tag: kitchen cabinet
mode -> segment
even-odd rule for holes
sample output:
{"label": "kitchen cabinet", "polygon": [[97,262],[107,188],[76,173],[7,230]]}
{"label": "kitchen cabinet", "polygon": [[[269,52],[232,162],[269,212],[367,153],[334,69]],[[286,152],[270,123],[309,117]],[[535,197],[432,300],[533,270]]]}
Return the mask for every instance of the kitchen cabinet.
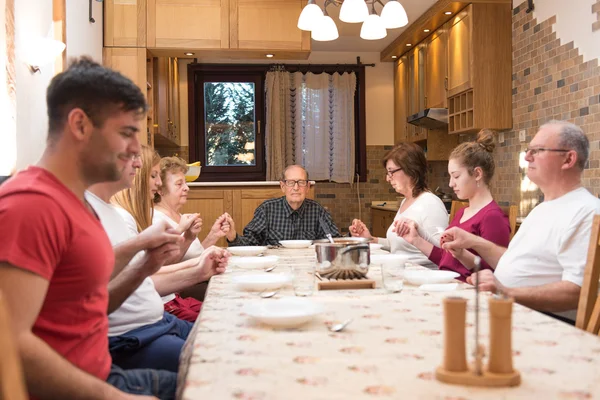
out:
{"label": "kitchen cabinet", "polygon": [[[283,195],[278,185],[270,185],[266,184],[253,186],[212,186],[203,184],[202,186],[190,186],[187,201],[182,208],[181,213],[199,213],[203,220],[203,229],[199,235],[200,241],[205,238],[216,219],[226,211],[233,217],[237,233],[241,236],[244,228],[254,216],[255,209],[267,199],[277,198]],[[314,199],[314,186],[311,186],[306,198]],[[217,242],[217,246],[227,246],[226,240],[222,238]]]}
{"label": "kitchen cabinet", "polygon": [[158,146],[162,148],[178,148],[180,145],[180,125],[179,106],[180,102],[179,95],[179,76],[178,59],[173,57],[157,57],[153,59],[154,69],[153,83],[154,93],[153,105],[154,125],[154,139]]}
{"label": "kitchen cabinet", "polygon": [[449,133],[472,133],[484,128],[500,130],[512,128],[512,76],[512,17],[510,4],[496,3],[475,3],[466,7],[453,19],[449,21],[449,41],[448,90]]}
{"label": "kitchen cabinet", "polygon": [[[408,116],[412,115],[417,113],[425,108],[425,80],[426,82],[425,69],[426,46],[422,43],[408,53],[407,59],[408,103]],[[407,124],[407,141],[416,141],[425,140],[427,136],[427,129],[410,124]]]}
{"label": "kitchen cabinet", "polygon": [[447,84],[447,68],[448,46],[448,35],[445,29],[440,29],[428,38],[426,42],[425,95],[424,108],[447,108],[447,94],[446,90]]}
{"label": "kitchen cabinet", "polygon": [[396,144],[408,141],[407,130],[407,106],[407,57],[405,56],[397,60],[394,70],[394,108],[395,112],[394,121],[394,143]]}
{"label": "kitchen cabinet", "polygon": [[301,0],[230,0],[230,49],[257,50],[278,50],[301,51],[310,51],[310,32],[306,32],[297,28],[297,21],[306,2]]}
{"label": "kitchen cabinet", "polygon": [[391,224],[393,223],[397,210],[387,210],[375,208],[371,208],[371,216],[372,226],[370,230],[372,236],[377,237],[385,238],[387,234],[387,231]]}
{"label": "kitchen cabinet", "polygon": [[448,94],[451,96],[471,88],[471,42],[471,33],[472,9],[470,5],[453,19],[448,22],[448,45],[449,49],[448,78]]}
{"label": "kitchen cabinet", "polygon": [[230,0],[146,0],[148,4],[147,17],[148,24],[147,29],[147,43],[149,48],[169,48],[182,49],[182,56],[184,51],[192,49],[225,49],[229,47]]}
{"label": "kitchen cabinet", "polygon": [[146,47],[146,0],[104,0],[104,47]]}
{"label": "kitchen cabinet", "polygon": [[[148,96],[147,69],[147,50],[144,48],[118,48],[104,47],[103,52],[103,61],[104,65],[118,71],[131,80],[140,87],[145,96]],[[147,132],[147,120],[144,118],[140,132],[140,140],[144,145],[149,143]]]}
{"label": "kitchen cabinet", "polygon": [[232,50],[249,51],[248,56],[258,55],[251,51],[261,51],[259,56],[264,57],[264,51],[310,52],[310,33],[299,30],[296,25],[305,2],[301,0],[147,0],[147,47],[164,50],[171,49],[179,49],[183,51],[198,50]]}

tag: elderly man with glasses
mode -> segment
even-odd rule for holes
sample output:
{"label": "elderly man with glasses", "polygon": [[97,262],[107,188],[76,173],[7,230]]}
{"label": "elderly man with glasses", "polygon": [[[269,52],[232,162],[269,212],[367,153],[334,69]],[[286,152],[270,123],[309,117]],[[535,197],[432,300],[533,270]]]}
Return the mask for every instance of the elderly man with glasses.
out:
{"label": "elderly man with glasses", "polygon": [[230,246],[255,245],[277,245],[280,240],[312,240],[325,238],[328,233],[335,237],[339,237],[339,232],[328,211],[315,201],[306,198],[310,185],[307,171],[299,165],[290,165],[283,171],[280,182],[281,189],[285,196],[264,201],[255,211],[254,217],[244,229],[243,236],[237,235],[233,219],[229,218],[230,231],[226,238]]}
{"label": "elderly man with glasses", "polygon": [[[490,270],[479,272],[479,287],[483,290],[503,293],[514,298],[518,302],[533,309],[550,314],[570,324],[574,321],[584,274],[593,217],[600,212],[600,201],[581,185],[581,177],[589,156],[589,140],[579,127],[568,122],[551,121],[540,128],[527,149],[525,159],[529,162],[527,173],[530,180],[538,186],[544,195],[544,201],[531,211],[506,249],[457,228],[450,228],[442,237],[443,247],[449,249],[473,249],[496,270],[493,274]],[[471,276],[468,281],[474,285],[476,276]]]}

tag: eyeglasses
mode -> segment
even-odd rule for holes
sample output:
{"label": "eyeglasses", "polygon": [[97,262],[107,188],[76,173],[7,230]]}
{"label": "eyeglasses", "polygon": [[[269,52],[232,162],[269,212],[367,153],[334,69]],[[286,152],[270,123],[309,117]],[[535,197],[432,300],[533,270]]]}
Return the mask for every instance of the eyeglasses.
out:
{"label": "eyeglasses", "polygon": [[141,160],[141,154],[132,154],[131,157],[130,157],[132,161],[136,161]]}
{"label": "eyeglasses", "polygon": [[386,173],[386,175],[391,178],[392,178],[394,173],[395,173],[399,171],[403,169],[402,168],[398,168],[394,170],[390,170],[392,171],[388,170]]}
{"label": "eyeglasses", "polygon": [[286,187],[294,187],[297,183],[299,187],[306,187],[308,184],[308,180],[285,180],[283,181]]}
{"label": "eyeglasses", "polygon": [[565,149],[561,149],[541,148],[531,148],[527,147],[525,151],[526,154],[530,154],[532,156],[536,156],[538,153],[546,151],[549,152],[567,152],[571,150]]}

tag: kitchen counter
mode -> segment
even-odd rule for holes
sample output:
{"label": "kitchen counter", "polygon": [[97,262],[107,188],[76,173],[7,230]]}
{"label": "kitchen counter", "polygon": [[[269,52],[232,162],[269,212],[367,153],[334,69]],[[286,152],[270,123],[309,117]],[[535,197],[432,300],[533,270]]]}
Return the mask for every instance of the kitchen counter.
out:
{"label": "kitchen counter", "polygon": [[[265,186],[275,186],[280,187],[280,181],[247,181],[245,182],[189,182],[186,184],[190,187],[242,187]],[[311,186],[313,186],[317,183],[314,181],[310,181]]]}
{"label": "kitchen counter", "polygon": [[398,210],[399,205],[397,201],[373,201],[370,208],[379,210],[397,212]]}

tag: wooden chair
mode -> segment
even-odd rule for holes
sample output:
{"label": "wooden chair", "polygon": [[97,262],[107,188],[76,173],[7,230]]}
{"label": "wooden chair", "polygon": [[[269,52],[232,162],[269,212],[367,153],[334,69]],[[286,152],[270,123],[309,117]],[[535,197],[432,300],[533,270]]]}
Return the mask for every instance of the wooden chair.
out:
{"label": "wooden chair", "polygon": [[600,334],[600,298],[598,295],[598,291],[600,276],[600,215],[595,215],[592,226],[583,283],[580,294],[576,322],[576,327],[583,329],[595,334]]}
{"label": "wooden chair", "polygon": [[[508,218],[511,232],[510,233],[510,240],[514,235],[516,230],[516,226],[518,213],[518,206],[500,206],[500,207]],[[464,201],[452,201],[451,209],[449,217],[450,223],[454,218],[456,214],[459,210],[463,208],[468,207],[469,203]]]}
{"label": "wooden chair", "polygon": [[11,326],[10,318],[4,297],[0,294],[0,387],[0,399],[5,400],[27,400],[28,396],[25,388],[25,384],[20,359],[16,349],[16,346]]}

